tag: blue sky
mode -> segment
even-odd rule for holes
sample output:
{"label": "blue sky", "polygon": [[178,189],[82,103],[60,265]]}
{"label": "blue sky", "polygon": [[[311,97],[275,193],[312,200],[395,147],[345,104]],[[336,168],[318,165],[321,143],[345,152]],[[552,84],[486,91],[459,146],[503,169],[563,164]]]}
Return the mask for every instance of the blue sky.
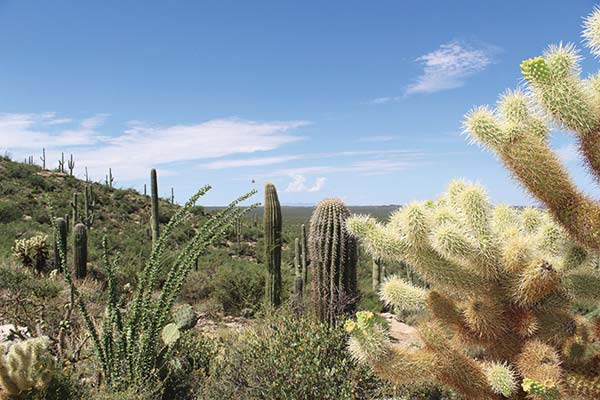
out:
{"label": "blue sky", "polygon": [[[474,105],[493,104],[502,91],[520,84],[519,61],[540,54],[548,44],[561,41],[580,43],[581,18],[589,13],[595,3],[588,1],[284,1],[57,1],[0,0],[0,151],[8,151],[18,160],[47,148],[49,163],[54,167],[61,151],[74,154],[78,176],[87,165],[94,180],[101,180],[111,166],[117,186],[142,188],[152,166],[158,168],[160,192],[166,196],[173,185],[179,203],[206,182],[215,188],[204,202],[219,205],[254,187],[260,189],[266,180],[276,183],[283,203],[314,203],[325,197],[340,197],[350,204],[401,204],[414,199],[429,199],[441,193],[451,178],[462,177],[484,183],[494,201],[530,205],[534,201],[520,189],[492,154],[469,144],[460,133],[462,117]],[[571,139],[559,132],[552,141],[583,189],[594,193],[592,181],[579,166]],[[594,59],[583,49],[585,74],[597,70]]]}

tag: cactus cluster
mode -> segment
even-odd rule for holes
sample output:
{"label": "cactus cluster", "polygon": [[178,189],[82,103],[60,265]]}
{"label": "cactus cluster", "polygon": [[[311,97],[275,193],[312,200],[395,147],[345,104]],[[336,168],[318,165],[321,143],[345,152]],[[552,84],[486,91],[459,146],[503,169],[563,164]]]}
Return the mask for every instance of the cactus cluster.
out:
{"label": "cactus cluster", "polygon": [[357,252],[356,239],[350,235],[346,228],[346,221],[351,214],[343,202],[338,199],[325,199],[320,202],[313,213],[310,222],[309,245],[311,257],[311,264],[312,302],[316,318],[332,326],[336,325],[339,316],[351,310],[356,302],[357,298]]}
{"label": "cactus cluster", "polygon": [[275,186],[271,183],[265,184],[265,196],[263,222],[264,226],[264,234],[265,262],[267,267],[266,284],[266,296],[267,304],[274,307],[280,306],[281,300],[281,262],[282,240],[281,236],[282,226],[282,217],[280,204]]}
{"label": "cactus cluster", "polygon": [[480,186],[460,181],[453,181],[445,195],[433,202],[411,203],[394,213],[386,226],[369,217],[355,216],[348,221],[349,230],[359,238],[371,255],[394,262],[403,261],[410,265],[426,283],[426,288],[418,287],[396,276],[384,281],[381,290],[382,300],[396,309],[415,313],[427,308],[433,319],[419,326],[420,342],[411,347],[396,346],[388,339],[385,324],[378,323],[375,318],[363,315],[346,327],[353,333],[350,348],[356,357],[371,364],[380,375],[398,384],[418,384],[432,381],[451,388],[468,399],[526,398],[543,399],[535,393],[554,393],[565,399],[595,399],[600,397],[600,390],[592,384],[600,369],[597,347],[600,341],[592,323],[573,312],[573,302],[592,303],[600,300],[600,273],[594,268],[595,258],[576,242],[570,239],[565,229],[556,224],[547,212],[533,208],[520,210],[505,206],[491,206],[485,192]]}
{"label": "cactus cluster", "polygon": [[46,235],[37,235],[27,239],[20,239],[16,240],[12,249],[14,257],[18,259],[22,266],[29,268],[35,268],[36,271],[41,272],[46,271],[49,257],[48,244]]}
{"label": "cactus cluster", "polygon": [[5,356],[5,346],[0,343],[0,397],[5,398],[19,398],[34,390],[42,390],[47,387],[52,378],[55,368],[55,362],[49,350],[49,341],[48,337],[43,336],[41,337],[28,339],[12,344]]}

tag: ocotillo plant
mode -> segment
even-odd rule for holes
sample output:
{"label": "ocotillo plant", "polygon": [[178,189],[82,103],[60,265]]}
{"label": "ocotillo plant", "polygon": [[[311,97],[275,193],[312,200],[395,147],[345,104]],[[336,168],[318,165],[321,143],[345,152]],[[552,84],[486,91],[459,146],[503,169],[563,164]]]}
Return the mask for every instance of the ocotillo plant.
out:
{"label": "ocotillo plant", "polygon": [[72,222],[73,226],[74,226],[80,222],[79,220],[78,207],[78,193],[74,191],[73,195],[72,200],[70,204],[72,211]]}
{"label": "ocotillo plant", "polygon": [[294,243],[294,270],[295,274],[294,281],[294,296],[296,302],[300,302],[302,298],[303,294],[303,281],[302,274],[301,257],[302,259],[301,251],[300,242],[299,238],[295,238]]}
{"label": "ocotillo plant", "polygon": [[92,185],[86,185],[84,192],[84,215],[82,219],[88,230],[90,230],[95,220],[95,210],[96,202],[95,197],[93,191]]}
{"label": "ocotillo plant", "polygon": [[[139,275],[134,297],[126,314],[122,314],[118,304],[115,276],[118,265],[117,260],[109,261],[107,240],[103,240],[103,252],[102,263],[108,278],[108,301],[101,326],[101,333],[87,311],[87,305],[72,280],[62,255],[61,262],[66,272],[63,276],[69,285],[73,297],[83,317],[94,351],[104,383],[118,389],[133,387],[143,388],[150,384],[156,384],[156,372],[169,362],[173,351],[172,345],[177,342],[176,332],[172,329],[165,330],[170,318],[171,310],[188,275],[198,257],[205,252],[206,248],[223,237],[236,219],[257,206],[255,204],[248,208],[241,208],[237,205],[257,192],[252,191],[229,204],[226,208],[206,221],[175,258],[165,257],[164,252],[175,230],[188,217],[195,202],[211,188],[206,186],[201,189],[181,208],[175,214],[164,228],[161,236],[153,247],[142,271]],[[192,325],[192,319],[188,317],[182,319],[180,313],[176,312],[176,329],[184,329]],[[165,265],[165,260],[169,260],[170,265]]]}
{"label": "ocotillo plant", "polygon": [[87,227],[82,223],[77,223],[73,228],[73,254],[74,274],[77,279],[82,279],[86,277],[87,273],[87,263],[88,259],[87,242]]}
{"label": "ocotillo plant", "polygon": [[151,169],[151,217],[152,239],[153,245],[157,243],[160,234],[159,229],[159,199],[158,194],[157,173],[155,169]]}
{"label": "ocotillo plant", "polygon": [[264,230],[265,262],[267,267],[266,288],[266,297],[268,305],[276,307],[280,305],[281,299],[281,260],[282,240],[281,236],[282,226],[282,215],[277,193],[275,186],[271,183],[266,183],[265,188],[264,217],[263,215]]}
{"label": "ocotillo plant", "polygon": [[69,174],[71,176],[73,176],[73,172],[75,165],[75,163],[73,159],[73,155],[71,154],[68,162]]}
{"label": "ocotillo plant", "polygon": [[325,199],[318,204],[311,217],[310,224],[309,245],[311,256],[312,282],[312,302],[316,317],[332,326],[336,325],[339,316],[351,310],[357,299],[357,275],[356,266],[357,262],[356,239],[347,232],[346,221],[350,214],[344,203],[338,199]]}
{"label": "ocotillo plant", "polygon": [[[600,203],[586,195],[576,187],[556,153],[552,151],[548,139],[550,126],[558,126],[561,130],[572,131],[577,139],[580,151],[588,168],[596,178],[600,178],[600,74],[592,75],[587,79],[581,79],[580,55],[573,44],[549,46],[543,56],[523,61],[521,65],[521,70],[527,86],[524,92],[519,90],[507,92],[501,96],[496,110],[486,107],[474,108],[465,118],[466,130],[474,140],[493,150],[521,184],[546,206],[557,221],[574,237],[591,249],[600,250]],[[596,9],[585,21],[583,36],[594,57],[600,55],[600,9]]]}
{"label": "ocotillo plant", "polygon": [[42,169],[45,170],[46,168],[46,159],[45,148],[43,148],[42,155],[40,158],[40,159],[42,162]]}
{"label": "ocotillo plant", "polygon": [[[62,272],[61,265],[60,255],[62,250],[66,259],[67,249],[67,221],[62,218],[56,218],[55,223],[56,229],[54,232],[55,236],[54,241],[54,265],[58,272]],[[62,249],[59,249],[57,243],[62,243]]]}
{"label": "ocotillo plant", "polygon": [[303,283],[304,287],[308,287],[308,276],[309,278],[308,270],[309,262],[310,264],[309,258],[307,240],[307,236],[305,224],[302,224],[301,227],[300,239],[301,251],[301,261],[302,275]]}
{"label": "ocotillo plant", "polygon": [[106,186],[112,189],[113,187],[114,178],[112,174],[112,170],[113,169],[109,168],[109,171],[107,175],[106,174],[105,182]]}
{"label": "ocotillo plant", "polygon": [[419,274],[429,288],[418,287],[399,277],[392,277],[382,285],[381,296],[384,302],[399,311],[418,312],[427,308],[433,320],[419,326],[420,343],[410,346],[395,346],[387,337],[386,326],[367,313],[359,314],[357,322],[349,322],[346,329],[352,332],[351,351],[358,359],[368,362],[379,375],[399,385],[434,382],[453,389],[466,399],[487,400],[504,398],[517,399],[600,399],[598,380],[598,330],[586,319],[573,313],[573,302],[594,303],[600,299],[600,273],[592,266],[596,261],[542,210],[530,208],[522,211],[506,206],[492,208],[485,192],[480,186],[455,181],[450,186],[446,195],[434,202],[411,203],[394,213],[385,227],[372,217],[358,216],[348,220],[349,230],[359,238],[371,256],[394,262],[405,262]]}

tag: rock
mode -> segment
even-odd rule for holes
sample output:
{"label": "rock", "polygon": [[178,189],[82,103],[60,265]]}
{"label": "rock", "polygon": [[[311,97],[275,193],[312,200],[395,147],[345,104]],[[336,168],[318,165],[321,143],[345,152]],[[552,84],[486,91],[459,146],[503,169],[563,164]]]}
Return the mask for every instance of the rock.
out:
{"label": "rock", "polygon": [[31,221],[32,219],[32,217],[28,215],[25,215],[22,217],[23,221]]}
{"label": "rock", "polygon": [[388,321],[390,325],[389,337],[394,345],[404,348],[418,347],[417,348],[424,346],[420,338],[417,329],[411,326],[396,320],[394,314],[388,313],[381,313],[380,315]]}

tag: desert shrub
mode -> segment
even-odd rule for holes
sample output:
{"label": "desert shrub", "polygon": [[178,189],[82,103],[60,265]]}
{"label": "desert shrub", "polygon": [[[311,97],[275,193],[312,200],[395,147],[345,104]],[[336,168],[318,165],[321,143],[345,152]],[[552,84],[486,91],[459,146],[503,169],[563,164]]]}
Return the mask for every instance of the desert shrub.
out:
{"label": "desert shrub", "polygon": [[347,338],[343,330],[330,328],[307,317],[297,317],[292,312],[281,309],[274,314],[269,316],[256,327],[248,330],[230,343],[226,343],[224,354],[211,368],[211,375],[200,399],[329,399],[341,400],[346,399],[371,399],[392,394],[391,388],[381,383],[368,369],[360,367],[351,359],[346,349]]}
{"label": "desert shrub", "polygon": [[264,294],[264,271],[263,267],[254,263],[237,261],[226,264],[220,265],[212,281],[214,299],[222,305],[225,312],[232,314],[238,314],[245,309],[249,309],[256,310],[261,307]]}
{"label": "desert shrub", "polygon": [[169,399],[188,400],[197,399],[197,396],[201,394],[203,384],[209,373],[211,363],[218,353],[219,346],[216,340],[210,339],[203,336],[197,331],[192,330],[184,333],[175,346],[174,354],[168,365],[168,373],[164,385],[163,399]]}
{"label": "desert shrub", "polygon": [[19,206],[15,203],[11,201],[0,201],[0,223],[9,223],[18,220],[22,215],[22,211]]}

